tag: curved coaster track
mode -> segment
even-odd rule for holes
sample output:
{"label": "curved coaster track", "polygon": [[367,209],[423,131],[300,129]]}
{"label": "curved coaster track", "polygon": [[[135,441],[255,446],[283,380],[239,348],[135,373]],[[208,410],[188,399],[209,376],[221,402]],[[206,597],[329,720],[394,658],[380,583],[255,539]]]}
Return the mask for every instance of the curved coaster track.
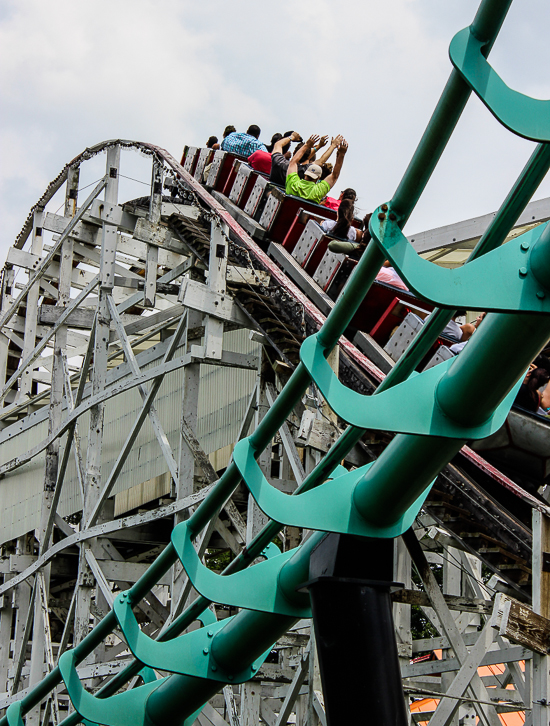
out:
{"label": "curved coaster track", "polygon": [[[115,139],[90,148],[67,165],[36,203],[8,255],[1,282],[0,502],[4,512],[0,628],[0,724],[205,724],[237,726],[362,722],[402,724],[509,723],[514,716],[536,726],[549,723],[550,510],[544,497],[544,481],[498,470],[473,448],[503,429],[525,370],[550,339],[550,227],[542,223],[510,235],[550,166],[546,105],[508,89],[486,61],[511,2],[483,0],[471,26],[450,43],[453,71],[424,135],[393,197],[372,214],[369,245],[358,262],[333,256],[316,222],[330,211],[286,195],[231,154],[187,147],[181,164],[154,144]],[[505,127],[539,144],[462,268],[444,270],[422,258],[402,232],[473,91]],[[456,308],[489,312],[482,327],[458,358],[425,366]],[[152,159],[148,196],[120,203],[121,154],[136,150]],[[390,357],[376,336],[399,326],[409,311],[430,313],[399,356]],[[105,151],[107,170],[84,201],[78,196],[83,163]],[[379,286],[374,279],[387,258],[413,292]],[[63,215],[48,210],[64,192]]]}

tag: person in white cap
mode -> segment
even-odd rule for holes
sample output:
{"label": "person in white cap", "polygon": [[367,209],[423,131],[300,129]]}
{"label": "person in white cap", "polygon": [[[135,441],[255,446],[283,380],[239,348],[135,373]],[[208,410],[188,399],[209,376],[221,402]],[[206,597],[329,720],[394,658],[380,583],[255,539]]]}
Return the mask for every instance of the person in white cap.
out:
{"label": "person in white cap", "polygon": [[348,147],[347,142],[340,136],[334,169],[325,179],[321,179],[322,167],[314,163],[309,165],[304,174],[304,179],[300,179],[298,172],[298,164],[304,155],[308,155],[319,139],[319,135],[312,135],[290,160],[287,172],[285,190],[287,194],[297,196],[318,203],[327,195],[338,179]]}

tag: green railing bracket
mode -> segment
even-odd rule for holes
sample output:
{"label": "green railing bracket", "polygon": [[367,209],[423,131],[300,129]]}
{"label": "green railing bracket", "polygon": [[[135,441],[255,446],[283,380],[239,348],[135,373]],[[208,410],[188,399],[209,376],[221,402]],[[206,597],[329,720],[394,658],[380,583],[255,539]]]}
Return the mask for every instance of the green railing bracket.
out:
{"label": "green railing bracket", "polygon": [[[142,679],[144,684],[152,683],[158,680],[155,672],[152,668],[144,667],[139,673],[139,675]],[[81,723],[85,726],[101,726],[103,725],[91,721],[83,717]],[[190,721],[188,726],[190,726],[194,722]],[[187,720],[186,723],[184,726],[187,726]]]}
{"label": "green railing bracket", "polygon": [[231,672],[224,669],[216,662],[211,651],[211,643],[216,633],[228,624],[229,618],[188,633],[168,641],[153,640],[142,632],[136,619],[125,593],[121,593],[114,601],[113,610],[129,648],[133,655],[142,663],[152,668],[178,674],[227,683],[241,683],[250,679],[269,655],[271,648],[267,650],[248,667],[236,672]]}
{"label": "green railing bracket", "polygon": [[494,70],[483,55],[483,50],[487,43],[479,41],[468,27],[458,32],[451,41],[449,52],[451,62],[464,80],[500,123],[515,134],[527,139],[540,142],[550,142],[550,101],[535,99],[509,88]]}
{"label": "green railing bracket", "polygon": [[7,721],[9,726],[24,726],[21,712],[22,708],[21,700],[17,702],[13,703],[7,708],[6,713]]}
{"label": "green railing bracket", "polygon": [[[435,393],[439,382],[454,362],[450,359],[419,374],[414,374],[407,380],[374,396],[365,396],[350,389],[340,382],[325,357],[325,353],[315,334],[306,339],[300,348],[300,357],[331,409],[346,422],[358,428],[382,430],[393,432],[469,440],[486,438],[500,429],[506,419],[520,385],[520,380],[489,419],[480,425],[466,427],[452,420],[438,406]],[[404,402],[414,402],[414,406],[408,406],[406,417],[401,414]]]}
{"label": "green railing bracket", "polygon": [[105,726],[133,726],[143,723],[143,715],[147,698],[165,679],[154,680],[144,685],[104,699],[97,698],[85,690],[79,678],[76,667],[74,650],[69,650],[62,654],[59,660],[59,668],[73,706],[81,718],[94,724],[101,724]]}
{"label": "green railing bracket", "polygon": [[297,595],[297,600],[303,599],[303,607],[289,601],[278,586],[278,576],[281,569],[295,553],[296,549],[280,554],[277,549],[278,555],[239,572],[225,576],[218,575],[202,564],[193,544],[190,530],[185,521],[174,527],[171,537],[172,543],[185,570],[194,588],[204,597],[210,601],[234,607],[302,618],[311,618],[311,612],[308,595],[301,598]]}
{"label": "green railing bracket", "polygon": [[236,444],[233,454],[233,459],[240,472],[243,479],[260,509],[270,518],[282,524],[314,530],[381,538],[395,538],[404,533],[413,523],[432,485],[430,485],[394,524],[387,526],[377,526],[374,522],[365,520],[358,512],[353,501],[353,493],[357,484],[372,465],[371,463],[328,481],[316,488],[296,496],[289,496],[270,485],[254,457],[254,452],[247,440],[243,439]]}
{"label": "green railing bracket", "polygon": [[211,624],[217,622],[217,618],[210,608],[206,608],[198,617],[197,615],[197,620],[201,622],[204,627],[206,627]]}
{"label": "green railing bracket", "polygon": [[420,257],[398,227],[398,220],[385,213],[379,207],[371,217],[370,228],[373,238],[410,288],[420,297],[442,308],[479,310],[501,312],[514,312],[550,314],[550,289],[545,288],[535,276],[530,266],[530,253],[547,225],[541,225],[521,235],[502,246],[458,268],[450,269],[438,266]]}

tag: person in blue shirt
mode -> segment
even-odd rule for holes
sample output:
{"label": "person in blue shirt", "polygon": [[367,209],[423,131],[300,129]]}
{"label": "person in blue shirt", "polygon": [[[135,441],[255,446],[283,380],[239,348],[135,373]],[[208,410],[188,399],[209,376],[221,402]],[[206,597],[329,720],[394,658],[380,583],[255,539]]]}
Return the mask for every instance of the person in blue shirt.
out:
{"label": "person in blue shirt", "polygon": [[225,151],[243,156],[247,158],[253,153],[258,150],[267,151],[266,146],[258,140],[262,130],[256,125],[251,125],[248,129],[246,133],[238,132],[231,133],[222,140],[221,149]]}

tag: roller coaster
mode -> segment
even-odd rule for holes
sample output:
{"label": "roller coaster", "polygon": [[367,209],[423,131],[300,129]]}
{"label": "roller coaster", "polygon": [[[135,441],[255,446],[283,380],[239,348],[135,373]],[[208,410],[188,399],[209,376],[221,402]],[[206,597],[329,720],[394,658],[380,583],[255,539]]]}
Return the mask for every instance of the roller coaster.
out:
{"label": "roller coaster", "polygon": [[[2,270],[0,367],[5,373],[0,414],[0,502],[5,513],[0,614],[0,688],[5,690],[0,725],[42,724],[126,726],[200,723],[221,726],[366,723],[499,724],[515,713],[533,726],[549,724],[550,510],[545,499],[546,472],[518,472],[518,458],[482,459],[483,443],[501,435],[529,365],[550,340],[550,211],[522,230],[521,217],[550,166],[548,104],[510,90],[486,61],[512,0],[483,0],[472,24],[452,38],[452,72],[422,139],[392,198],[374,210],[369,229],[371,240],[358,261],[332,253],[318,222],[336,217],[332,210],[286,194],[235,154],[186,146],[181,162],[153,144],[116,139],[93,146],[67,164],[30,212]],[[424,259],[402,233],[473,92],[507,130],[538,143],[529,161],[463,265],[450,270]],[[488,311],[487,319],[458,357],[441,356],[442,332],[457,309]],[[151,159],[151,185],[147,196],[118,203],[121,153],[137,151]],[[78,196],[81,165],[106,152],[106,172],[82,203]],[[379,283],[375,279],[385,259],[398,271],[409,292]],[[411,639],[410,607],[430,620],[438,633]],[[225,435],[206,447],[204,437],[216,427],[216,408],[234,412]],[[207,386],[209,420],[199,422],[199,390]],[[443,595],[429,562],[442,563],[446,556]],[[64,215],[46,211],[64,190]],[[452,576],[458,571],[470,585],[453,591]],[[410,316],[425,319],[411,334]],[[430,700],[434,708],[420,711],[414,706]]]}

